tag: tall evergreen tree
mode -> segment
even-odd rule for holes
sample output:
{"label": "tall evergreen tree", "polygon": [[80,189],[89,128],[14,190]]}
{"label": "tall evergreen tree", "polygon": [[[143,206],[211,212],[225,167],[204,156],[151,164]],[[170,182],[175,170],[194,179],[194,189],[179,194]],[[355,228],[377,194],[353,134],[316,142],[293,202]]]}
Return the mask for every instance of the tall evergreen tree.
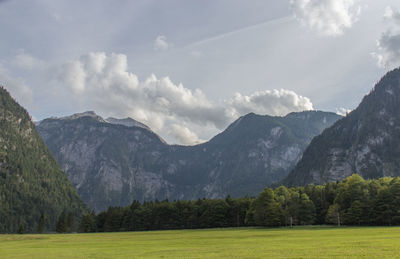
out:
{"label": "tall evergreen tree", "polygon": [[41,215],[38,222],[37,228],[37,232],[39,233],[43,233],[45,229],[45,222],[44,213],[41,213]]}
{"label": "tall evergreen tree", "polygon": [[75,231],[75,227],[74,216],[72,212],[70,212],[67,214],[66,223],[66,231],[69,232],[73,232]]}
{"label": "tall evergreen tree", "polygon": [[63,211],[60,215],[57,222],[56,227],[56,232],[59,233],[66,233],[68,229],[67,228],[67,216],[65,211]]}
{"label": "tall evergreen tree", "polygon": [[[92,212],[85,214],[82,218],[79,225],[78,230],[79,232],[83,232],[87,233],[91,232],[95,232],[97,231],[96,222],[96,216],[93,211]],[[133,227],[132,229],[128,229],[131,230],[135,230]]]}

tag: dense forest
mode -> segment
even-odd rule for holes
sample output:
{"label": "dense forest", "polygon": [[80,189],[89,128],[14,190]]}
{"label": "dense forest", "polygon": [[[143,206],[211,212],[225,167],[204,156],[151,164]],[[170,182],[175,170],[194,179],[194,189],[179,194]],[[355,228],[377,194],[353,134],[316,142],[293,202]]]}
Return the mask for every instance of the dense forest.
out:
{"label": "dense forest", "polygon": [[222,227],[259,226],[267,227],[320,224],[350,225],[400,225],[400,178],[382,178],[374,180],[365,180],[358,175],[353,175],[340,182],[328,183],[324,185],[308,185],[304,187],[297,187],[287,188],[283,186],[274,189],[266,188],[255,198],[246,198],[233,199],[229,197],[222,199],[200,199],[196,201],[160,201],[139,203],[135,201],[128,207],[110,207],[107,211],[96,214],[92,212],[84,215],[79,224],[79,232],[104,232],[150,230],[210,228]]}

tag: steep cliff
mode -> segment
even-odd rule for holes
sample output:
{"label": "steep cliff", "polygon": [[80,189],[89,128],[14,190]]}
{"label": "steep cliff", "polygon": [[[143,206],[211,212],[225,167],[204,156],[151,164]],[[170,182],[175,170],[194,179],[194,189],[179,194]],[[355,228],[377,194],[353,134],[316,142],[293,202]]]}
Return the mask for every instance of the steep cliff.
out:
{"label": "steep cliff", "polygon": [[396,69],[386,74],[368,95],[364,97],[359,106],[344,118],[338,121],[319,136],[314,139],[304,153],[302,158],[288,177],[282,182],[288,185],[302,185],[310,183],[322,183],[341,180],[355,173],[359,174],[366,179],[388,176],[400,176],[400,70]]}

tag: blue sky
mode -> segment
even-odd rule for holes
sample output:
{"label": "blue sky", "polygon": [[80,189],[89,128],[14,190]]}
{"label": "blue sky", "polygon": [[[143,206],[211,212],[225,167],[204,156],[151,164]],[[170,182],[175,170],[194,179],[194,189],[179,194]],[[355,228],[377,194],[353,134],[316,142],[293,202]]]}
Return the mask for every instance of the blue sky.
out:
{"label": "blue sky", "polygon": [[288,112],[315,109],[336,112],[354,109],[384,73],[400,64],[400,3],[395,0],[206,0],[197,1],[176,0],[93,1],[8,0],[0,2],[0,81],[37,121],[52,116],[63,116],[92,109],[104,117],[131,117],[148,125],[170,143],[191,144],[207,140],[239,117],[249,112],[273,115],[284,115]]}

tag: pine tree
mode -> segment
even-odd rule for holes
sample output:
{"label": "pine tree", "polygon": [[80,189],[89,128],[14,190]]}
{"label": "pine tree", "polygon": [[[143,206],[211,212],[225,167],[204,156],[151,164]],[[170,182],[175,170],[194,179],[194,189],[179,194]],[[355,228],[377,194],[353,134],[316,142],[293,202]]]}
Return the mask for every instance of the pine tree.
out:
{"label": "pine tree", "polygon": [[43,212],[42,214],[41,212],[41,216],[40,216],[37,228],[37,232],[39,233],[43,233],[45,229],[45,220]]}
{"label": "pine tree", "polygon": [[96,216],[94,212],[92,210],[92,212],[85,214],[82,218],[79,225],[78,230],[80,232],[88,233],[91,232],[96,232],[96,225],[95,218]]}
{"label": "pine tree", "polygon": [[75,230],[74,217],[73,213],[71,212],[69,212],[67,216],[66,223],[66,231],[70,233],[74,231]]}
{"label": "pine tree", "polygon": [[67,232],[67,222],[66,213],[64,210],[60,215],[58,219],[58,221],[56,225],[56,232],[59,233],[63,233]]}
{"label": "pine tree", "polygon": [[17,232],[19,234],[24,234],[25,230],[24,225],[22,224],[20,224]]}

